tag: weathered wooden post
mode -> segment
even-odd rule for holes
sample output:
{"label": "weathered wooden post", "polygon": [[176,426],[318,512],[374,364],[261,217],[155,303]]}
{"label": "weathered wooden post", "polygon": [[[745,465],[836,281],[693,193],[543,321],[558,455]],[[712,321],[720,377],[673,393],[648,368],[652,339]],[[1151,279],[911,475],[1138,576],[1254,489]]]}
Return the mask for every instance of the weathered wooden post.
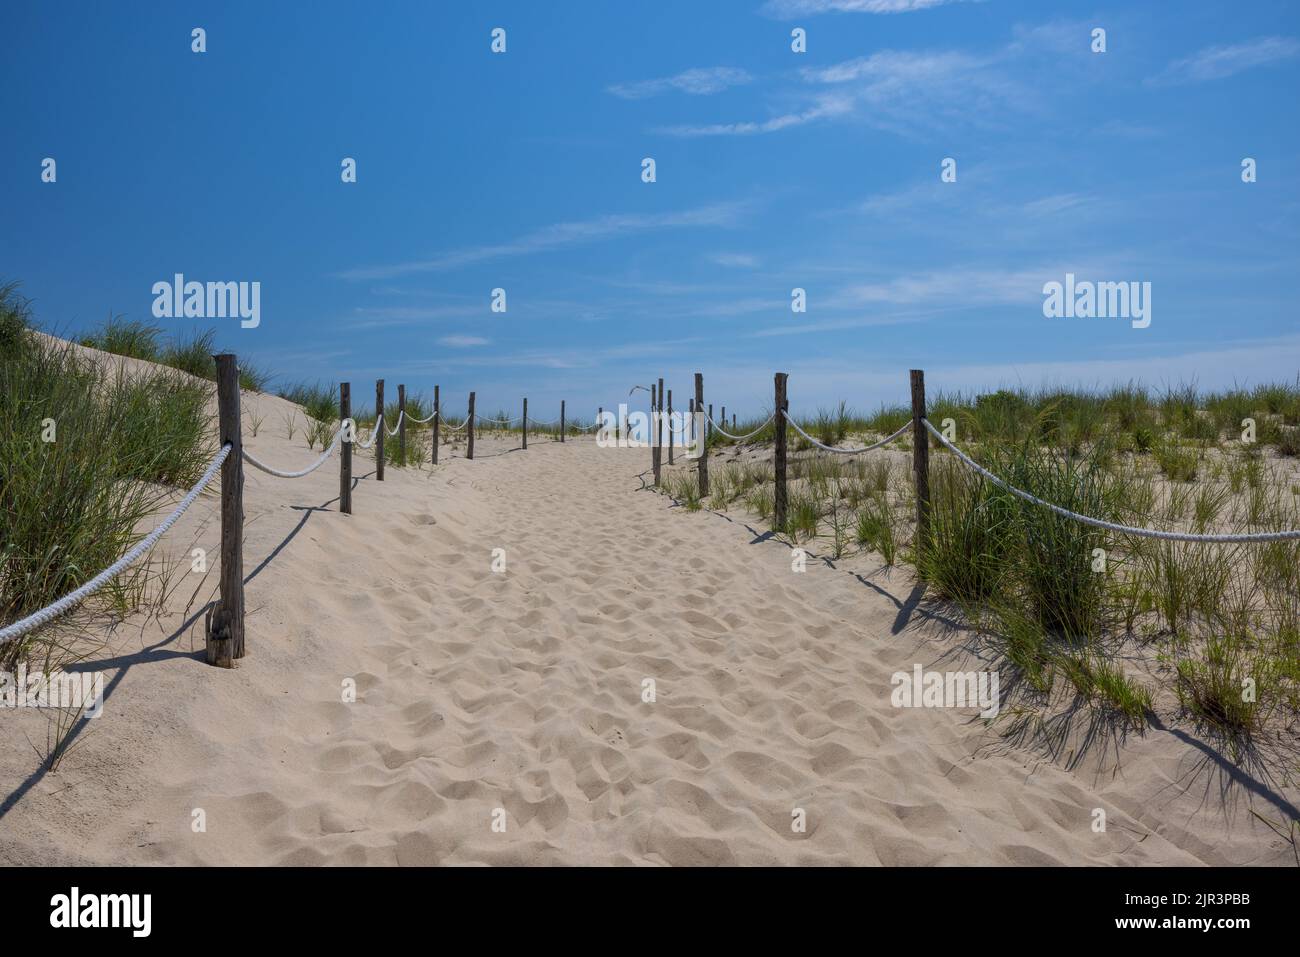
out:
{"label": "weathered wooden post", "polygon": [[433,445],[432,454],[432,465],[438,464],[438,449],[440,438],[440,403],[439,386],[435,383],[434,390],[433,422],[432,441]]}
{"label": "weathered wooden post", "polygon": [[527,450],[527,432],[528,410],[528,401],[526,397],[523,400],[522,423],[522,449]]}
{"label": "weathered wooden post", "polygon": [[384,481],[384,453],[386,430],[382,417],[384,409],[384,380],[379,378],[376,382],[376,418],[375,422],[376,438],[375,444],[377,464],[376,475],[377,481]]}
{"label": "weathered wooden post", "polygon": [[738,431],[737,426],[737,415],[733,412],[732,420],[733,432]]}
{"label": "weathered wooden post", "polygon": [[560,440],[562,444],[565,440],[565,409],[566,407],[565,400],[561,400],[560,421]]}
{"label": "weathered wooden post", "polygon": [[469,394],[467,418],[466,421],[467,443],[467,451],[466,458],[472,460],[474,449],[474,424],[475,392],[471,391]]}
{"label": "weathered wooden post", "polygon": [[924,577],[921,557],[928,540],[930,494],[929,487],[928,460],[929,437],[923,421],[926,416],[926,402],[923,370],[910,370],[910,377],[913,425],[913,466],[915,478],[916,510],[916,534],[914,550],[917,558],[916,568],[920,577]]}
{"label": "weathered wooden post", "polygon": [[351,414],[350,383],[344,381],[340,386],[340,428],[344,429],[340,451],[340,513],[345,514],[352,514],[351,486],[352,456],[352,434],[348,430],[354,427],[350,425]]}
{"label": "weathered wooden post", "polygon": [[[703,435],[698,436],[696,441],[701,443],[701,448],[697,468],[700,495],[705,498],[709,493],[708,470],[708,461],[707,428],[703,428]],[[703,378],[702,373],[695,373],[695,384],[694,410],[697,414],[704,408],[703,399]]]}
{"label": "weathered wooden post", "polygon": [[775,428],[774,461],[775,480],[774,495],[774,531],[785,532],[787,522],[787,429],[784,414],[788,408],[787,391],[787,374],[778,372],[775,376],[774,388]]}
{"label": "weathered wooden post", "polygon": [[713,427],[713,403],[708,403],[708,420],[705,426],[706,438],[711,434]]}
{"label": "weathered wooden post", "polygon": [[663,455],[663,438],[664,424],[663,417],[665,402],[664,380],[661,376],[658,380],[658,404],[654,424],[654,430],[657,453],[656,457],[655,484],[659,486]]}
{"label": "weathered wooden post", "polygon": [[670,466],[674,464],[674,453],[673,414],[672,391],[670,388],[667,393],[668,438],[668,463]]}
{"label": "weathered wooden post", "polygon": [[404,466],[406,463],[406,440],[405,433],[406,425],[404,413],[405,409],[405,389],[404,384],[399,384],[398,389],[398,397],[399,419],[398,429],[399,451],[398,459],[400,465]]}
{"label": "weathered wooden post", "polygon": [[245,634],[242,547],[242,500],[243,478],[239,372],[235,355],[223,353],[215,356],[217,381],[220,444],[232,446],[221,467],[221,567],[218,599],[209,609],[205,623],[207,663],[231,669],[235,660],[246,654]]}
{"label": "weathered wooden post", "polygon": [[720,412],[720,416],[722,420],[722,425],[724,428],[727,423],[727,419],[725,409],[725,405],[722,405]]}
{"label": "weathered wooden post", "polygon": [[648,436],[651,449],[653,481],[654,486],[659,486],[661,469],[660,460],[661,450],[659,446],[657,431],[659,419],[658,411],[661,400],[655,385],[652,381],[651,390],[650,421],[648,427]]}

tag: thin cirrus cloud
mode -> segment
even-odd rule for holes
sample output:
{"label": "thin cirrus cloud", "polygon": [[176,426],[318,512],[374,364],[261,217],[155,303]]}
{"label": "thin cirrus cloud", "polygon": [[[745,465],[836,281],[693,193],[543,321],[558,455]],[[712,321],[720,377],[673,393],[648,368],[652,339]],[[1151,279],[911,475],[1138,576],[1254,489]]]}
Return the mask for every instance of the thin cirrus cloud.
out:
{"label": "thin cirrus cloud", "polygon": [[728,67],[693,68],[673,76],[628,83],[615,84],[606,88],[609,93],[624,99],[643,99],[666,93],[679,92],[694,95],[714,95],[731,87],[748,84],[753,81],[753,77],[743,69]]}
{"label": "thin cirrus cloud", "polygon": [[714,264],[726,267],[748,269],[756,268],[759,263],[758,258],[750,254],[738,253],[723,253],[712,254],[708,259]]}
{"label": "thin cirrus cloud", "polygon": [[[1044,265],[1033,269],[959,268],[895,277],[883,281],[858,284],[847,289],[831,304],[841,306],[853,304],[872,305],[926,305],[960,308],[982,305],[1025,303],[1041,299],[1043,282],[1064,276],[1064,267]],[[1082,274],[1097,271],[1082,264],[1074,270]]]}
{"label": "thin cirrus cloud", "polygon": [[697,125],[680,125],[662,128],[659,132],[669,135],[685,137],[727,136],[769,133],[805,124],[829,117],[844,115],[852,111],[851,99],[842,96],[826,95],[818,98],[817,102],[808,109],[800,112],[782,114],[764,121],[752,121]]}
{"label": "thin cirrus cloud", "polygon": [[442,346],[452,348],[468,348],[489,345],[491,341],[482,337],[463,335],[451,335],[438,338],[437,343]]}
{"label": "thin cirrus cloud", "polygon": [[822,120],[856,117],[888,131],[907,135],[926,128],[997,124],[1002,116],[1041,112],[1041,92],[1012,76],[1009,67],[1013,60],[1030,54],[1030,48],[1019,35],[1014,41],[988,53],[976,54],[953,50],[886,50],[824,67],[801,70],[802,88],[787,92],[809,104],[802,110],[789,111],[765,121],[746,121],[671,127],[660,130],[666,134],[688,137],[765,134]]}
{"label": "thin cirrus cloud", "polygon": [[724,227],[735,225],[749,204],[745,202],[723,202],[672,212],[648,214],[611,214],[588,220],[552,224],[505,243],[464,248],[427,259],[380,266],[356,268],[340,272],[339,277],[348,280],[375,280],[419,273],[448,271],[498,259],[530,255],[608,239],[666,229]]}
{"label": "thin cirrus cloud", "polygon": [[1011,78],[1006,69],[1006,61],[1021,51],[1016,43],[986,56],[956,51],[910,51],[886,50],[817,70],[804,71],[804,80],[840,91],[870,123],[901,132],[927,126],[986,122],[981,117],[1033,112],[1037,101],[1033,91]]}
{"label": "thin cirrus cloud", "polygon": [[917,11],[963,1],[961,0],[769,0],[759,11],[766,15],[779,18],[837,12],[842,13],[894,14]]}
{"label": "thin cirrus cloud", "polygon": [[1155,86],[1175,86],[1226,78],[1249,69],[1277,63],[1300,55],[1300,42],[1290,37],[1268,36],[1237,44],[1207,47],[1190,56],[1170,63],[1163,72],[1147,79],[1147,84]]}

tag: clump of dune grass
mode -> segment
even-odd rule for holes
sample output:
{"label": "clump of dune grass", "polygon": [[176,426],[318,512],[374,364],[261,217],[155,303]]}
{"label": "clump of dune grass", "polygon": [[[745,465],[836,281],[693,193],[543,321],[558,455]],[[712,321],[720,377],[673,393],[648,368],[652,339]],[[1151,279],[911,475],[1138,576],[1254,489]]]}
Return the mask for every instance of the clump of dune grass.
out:
{"label": "clump of dune grass", "polygon": [[799,542],[801,535],[805,541],[816,537],[821,517],[819,503],[815,494],[803,489],[796,488],[790,491],[787,504],[786,527],[783,531],[794,541]]}
{"label": "clump of dune grass", "polygon": [[1164,476],[1174,482],[1192,482],[1196,480],[1200,466],[1201,456],[1196,448],[1182,444],[1176,439],[1171,438],[1163,441],[1157,441],[1150,450]]}
{"label": "clump of dune grass", "polygon": [[1199,654],[1182,658],[1176,665],[1176,688],[1181,705],[1202,725],[1214,731],[1225,740],[1236,756],[1249,747],[1253,736],[1259,731],[1278,700],[1279,685],[1282,673],[1277,659],[1261,651],[1249,635],[1210,636]]}
{"label": "clump of dune grass", "polygon": [[774,507],[774,494],[770,484],[753,488],[747,495],[745,501],[746,507],[757,515],[761,520],[766,521],[771,517]]}
{"label": "clump of dune grass", "polygon": [[883,492],[877,492],[870,497],[857,513],[855,535],[859,544],[880,554],[886,565],[893,566],[899,553],[895,514]]}
{"label": "clump of dune grass", "polygon": [[117,355],[149,361],[157,361],[162,353],[163,330],[160,326],[136,320],[129,320],[120,315],[110,317],[98,330],[82,338],[80,344]]}
{"label": "clump of dune grass", "polygon": [[[116,355],[159,363],[207,380],[215,380],[215,365],[212,357],[217,351],[215,330],[196,330],[166,338],[161,327],[151,323],[127,319],[120,315],[111,317],[97,329],[81,338],[80,344]],[[253,364],[247,357],[240,357],[239,372],[241,389],[263,392],[271,378],[269,373]]]}
{"label": "clump of dune grass", "polygon": [[[1023,596],[1041,625],[1067,638],[1082,639],[1098,633],[1104,625],[1104,579],[1093,568],[1096,550],[1105,551],[1108,542],[1102,530],[1016,498],[1018,512],[1013,527],[1013,544]],[[1002,474],[1010,484],[1070,511],[1104,520],[1112,519],[1118,506],[1118,495],[1109,472],[1102,466],[1104,447],[1092,446],[1082,456],[1071,456],[1025,442],[1006,458]]]}
{"label": "clump of dune grass", "polygon": [[1087,651],[1077,654],[1062,654],[1059,659],[1059,667],[1080,697],[1118,716],[1125,725],[1134,730],[1139,730],[1146,726],[1152,708],[1153,696],[1150,687],[1127,676],[1117,662],[1096,651]]}
{"label": "clump of dune grass", "polygon": [[[327,385],[316,382],[294,384],[281,389],[278,394],[282,397],[301,406],[306,416],[304,433],[309,449],[314,450],[318,445],[323,449],[333,436],[338,417],[339,402],[337,386],[331,383]],[[364,413],[354,410],[353,420],[359,430],[368,420],[373,425],[373,413],[367,418]]]}
{"label": "clump of dune grass", "polygon": [[[0,289],[0,334],[9,345],[0,364],[0,574],[0,623],[19,619],[65,595],[109,565],[141,538],[138,525],[174,498],[174,490],[192,485],[201,475],[216,448],[207,409],[210,386],[168,370],[130,375],[85,359],[72,344],[38,337],[31,332],[29,307],[12,286]],[[11,665],[25,657],[42,633],[0,648],[0,664]],[[109,588],[97,600],[111,602],[114,590]]]}
{"label": "clump of dune grass", "polygon": [[681,504],[689,511],[697,511],[702,507],[697,475],[692,471],[678,470],[669,473],[665,478],[664,484],[666,493],[673,499]]}
{"label": "clump of dune grass", "polygon": [[948,456],[932,461],[930,480],[930,511],[928,536],[920,545],[918,571],[941,595],[966,605],[985,601],[997,595],[1003,587],[1013,544],[1015,507],[1008,495]]}

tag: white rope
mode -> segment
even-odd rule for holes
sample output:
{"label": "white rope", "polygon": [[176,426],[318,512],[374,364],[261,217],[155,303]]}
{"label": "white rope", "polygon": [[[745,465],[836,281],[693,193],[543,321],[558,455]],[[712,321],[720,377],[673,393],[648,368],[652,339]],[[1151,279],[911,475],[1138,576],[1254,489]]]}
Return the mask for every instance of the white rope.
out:
{"label": "white rope", "polygon": [[330,445],[318,459],[310,466],[300,471],[286,471],[277,469],[259,461],[246,449],[242,449],[242,455],[245,461],[257,469],[277,477],[289,479],[304,477],[322,466],[334,451],[343,435],[343,430],[339,429],[336,433]]}
{"label": "white rope", "polygon": [[396,436],[400,430],[402,422],[405,416],[404,410],[399,411],[399,418],[393,430],[388,430],[386,424],[384,425],[385,430],[390,437]]}
{"label": "white rope", "polygon": [[976,463],[947,439],[924,417],[922,422],[938,441],[957,456],[960,460],[997,486],[1026,501],[1046,508],[1057,514],[1088,525],[1112,531],[1169,541],[1238,543],[1278,541],[1300,539],[1300,530],[1252,533],[1206,534],[1175,532],[1122,525],[1080,514],[1038,498],[1030,493],[1014,487]]}
{"label": "white rope", "polygon": [[163,522],[128,552],[107,568],[72,592],[48,606],[0,630],[0,646],[15,639],[49,622],[92,595],[146,553],[189,507],[217,473],[233,446],[227,442],[216,454],[201,478]]}
{"label": "white rope", "polygon": [[372,428],[370,438],[368,442],[356,442],[357,446],[362,449],[370,449],[374,444],[379,433],[383,419],[382,412]]}
{"label": "white rope", "polygon": [[866,447],[855,449],[844,449],[828,446],[818,441],[804,431],[788,414],[783,411],[783,415],[788,423],[804,438],[815,446],[829,452],[841,454],[858,454],[874,450],[891,442],[911,427],[911,422],[907,423],[893,434]]}
{"label": "white rope", "polygon": [[775,417],[775,413],[771,416],[759,427],[743,436],[737,436],[730,433],[714,422],[709,414],[706,411],[705,416],[713,426],[715,430],[727,437],[737,441],[743,441],[761,432],[766,426],[772,422]]}
{"label": "white rope", "polygon": [[421,419],[414,416],[406,416],[409,420],[417,424],[425,424],[431,421],[438,413],[434,412],[428,417]]}

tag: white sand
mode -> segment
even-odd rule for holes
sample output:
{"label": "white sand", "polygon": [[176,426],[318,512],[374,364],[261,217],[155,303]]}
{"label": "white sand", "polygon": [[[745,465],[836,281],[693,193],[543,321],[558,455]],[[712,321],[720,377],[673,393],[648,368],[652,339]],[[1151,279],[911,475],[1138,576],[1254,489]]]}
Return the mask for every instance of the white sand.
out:
{"label": "white sand", "polygon": [[[36,773],[47,720],[35,711],[4,712],[0,783],[12,806],[0,820],[0,861],[5,863],[498,864],[1155,864],[1294,863],[1293,849],[1250,812],[1275,820],[1294,813],[1297,792],[1231,783],[1223,762],[1188,729],[1154,730],[1116,750],[1102,742],[1072,771],[1009,744],[966,710],[897,709],[890,705],[890,675],[918,663],[941,670],[980,666],[940,661],[962,638],[912,602],[911,576],[810,562],[806,574],[792,574],[789,549],[731,517],[677,510],[665,497],[640,489],[649,451],[600,449],[588,438],[563,444],[536,438],[526,453],[486,440],[472,462],[446,450],[437,471],[394,469],[378,484],[369,453],[357,453],[353,516],[337,513],[337,459],[304,480],[280,480],[246,468],[247,657],[229,672],[203,664],[203,618],[186,625],[182,614],[202,575],[184,574],[161,622],[136,615],[110,632],[110,648],[96,654],[112,685],[104,711],[53,774]],[[284,400],[245,396],[266,418],[249,450],[279,467],[301,468],[318,454],[284,438]],[[167,535],[161,553],[186,557],[194,542],[218,554],[217,501],[208,495]],[[490,571],[493,548],[506,549],[507,572]],[[193,604],[200,610],[217,582],[214,569]],[[794,808],[806,811],[807,833],[791,831]],[[640,700],[646,677],[658,684],[655,704]],[[346,678],[357,681],[357,703],[341,701]],[[1092,830],[1095,807],[1109,814],[1105,834]],[[495,808],[505,809],[505,833],[491,829]],[[206,833],[191,829],[196,807],[206,814]]]}

